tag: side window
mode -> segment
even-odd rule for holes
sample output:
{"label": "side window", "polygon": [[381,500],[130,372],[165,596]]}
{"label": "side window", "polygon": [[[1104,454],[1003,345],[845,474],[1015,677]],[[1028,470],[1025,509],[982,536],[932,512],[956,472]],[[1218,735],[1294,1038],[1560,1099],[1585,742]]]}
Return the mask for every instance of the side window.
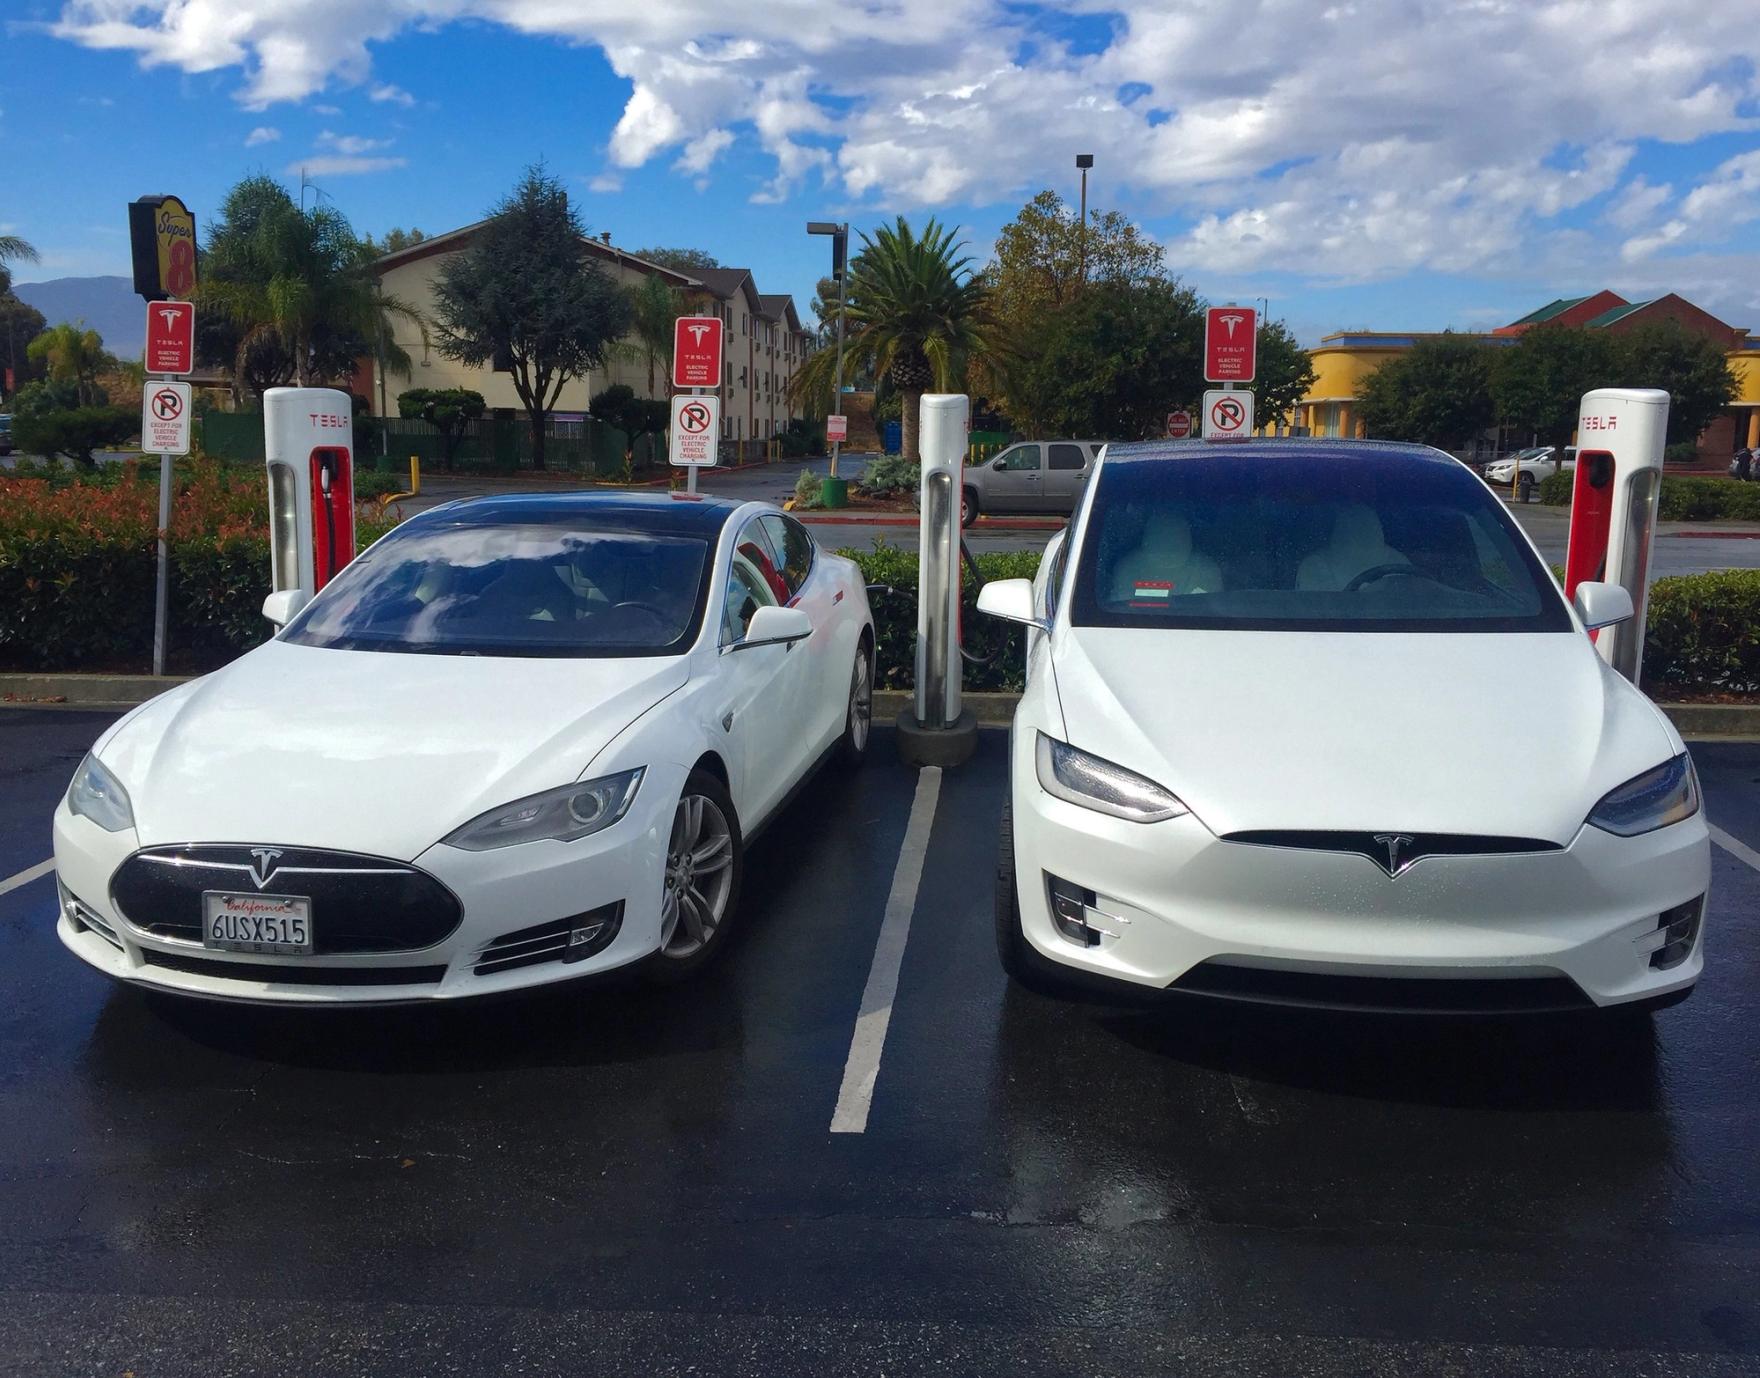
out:
{"label": "side window", "polygon": [[1078,444],[1068,443],[1053,443],[1048,446],[1049,469],[1054,470],[1080,470],[1085,466],[1086,458],[1084,448]]}
{"label": "side window", "polygon": [[761,607],[784,601],[777,597],[771,582],[774,572],[758,522],[754,519],[742,533],[732,558],[721,624],[721,644],[733,644],[744,637],[754,614]]}
{"label": "side window", "polygon": [[1065,574],[1067,563],[1066,559],[1069,541],[1067,535],[1059,542],[1046,583],[1046,604],[1045,613],[1048,619],[1054,615],[1061,596],[1061,587]]}
{"label": "side window", "polygon": [[772,546],[780,555],[782,576],[792,597],[799,593],[811,571],[815,549],[812,537],[799,523],[779,515],[768,515],[762,519]]}
{"label": "side window", "polygon": [[1004,469],[1011,471],[1038,471],[1041,466],[1041,446],[1037,444],[1022,444],[1005,451],[1001,458]]}
{"label": "side window", "polygon": [[783,562],[777,543],[773,539],[765,519],[754,517],[745,524],[736,543],[736,557],[744,560],[747,566],[763,580],[774,602],[787,604],[792,594],[782,570]]}

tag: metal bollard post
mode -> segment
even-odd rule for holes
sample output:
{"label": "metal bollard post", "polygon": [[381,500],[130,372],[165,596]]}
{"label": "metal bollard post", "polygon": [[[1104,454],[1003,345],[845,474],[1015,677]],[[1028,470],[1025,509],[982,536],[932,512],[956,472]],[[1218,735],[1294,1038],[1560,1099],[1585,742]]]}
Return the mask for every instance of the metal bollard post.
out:
{"label": "metal bollard post", "polygon": [[960,616],[959,503],[967,438],[969,405],[965,395],[931,394],[922,397],[919,437],[922,460],[918,619],[914,705],[900,713],[897,724],[900,752],[907,764],[947,766],[962,764],[976,750],[977,732],[974,714],[962,707],[959,644]]}

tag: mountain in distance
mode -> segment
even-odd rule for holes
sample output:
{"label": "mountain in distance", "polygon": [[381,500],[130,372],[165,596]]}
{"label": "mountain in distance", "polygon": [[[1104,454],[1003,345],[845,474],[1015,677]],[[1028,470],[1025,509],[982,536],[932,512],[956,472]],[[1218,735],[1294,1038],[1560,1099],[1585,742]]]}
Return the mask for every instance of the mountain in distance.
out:
{"label": "mountain in distance", "polygon": [[145,313],[143,301],[135,295],[131,279],[123,276],[66,277],[42,282],[14,283],[13,294],[42,313],[50,326],[65,322],[81,322],[99,332],[107,349],[121,359],[140,359],[144,352]]}

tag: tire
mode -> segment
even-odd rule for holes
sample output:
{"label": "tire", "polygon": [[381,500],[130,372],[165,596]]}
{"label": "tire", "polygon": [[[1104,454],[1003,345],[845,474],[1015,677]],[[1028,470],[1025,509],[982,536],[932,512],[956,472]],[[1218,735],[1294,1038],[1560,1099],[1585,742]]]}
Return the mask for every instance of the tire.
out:
{"label": "tire", "polygon": [[968,486],[962,489],[960,520],[962,528],[970,527],[979,515],[981,508],[980,501],[976,490]]}
{"label": "tire", "polygon": [[[660,948],[648,961],[643,975],[660,985],[683,981],[714,961],[725,948],[736,916],[743,871],[743,839],[737,815],[727,789],[717,777],[698,768],[689,774],[675,813],[663,878],[662,938]],[[726,864],[711,871],[703,868],[706,853],[717,831],[724,835]],[[683,866],[686,844],[694,856],[691,865]],[[717,915],[713,924],[705,923],[706,910]],[[713,877],[708,888],[702,885],[705,876]],[[694,828],[696,836],[684,836]]]}
{"label": "tire", "polygon": [[856,656],[852,664],[850,699],[847,705],[844,733],[837,746],[837,756],[840,763],[849,769],[859,768],[867,758],[872,736],[872,704],[874,681],[874,656],[869,638],[865,634],[858,646]]}
{"label": "tire", "polygon": [[1000,827],[994,910],[996,945],[1001,966],[1011,981],[1027,990],[1040,994],[1056,994],[1065,984],[1054,965],[1031,947],[1023,932],[1016,877],[1011,800],[1004,804]]}

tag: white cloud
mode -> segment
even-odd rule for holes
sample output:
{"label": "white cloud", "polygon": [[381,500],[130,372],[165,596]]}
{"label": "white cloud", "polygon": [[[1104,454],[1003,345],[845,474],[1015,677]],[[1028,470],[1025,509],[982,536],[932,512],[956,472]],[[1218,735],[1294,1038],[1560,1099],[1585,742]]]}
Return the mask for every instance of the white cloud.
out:
{"label": "white cloud", "polygon": [[397,169],[406,166],[408,160],[403,157],[357,157],[341,155],[320,155],[290,163],[285,171],[287,175],[330,176],[367,174]]}
{"label": "white cloud", "polygon": [[370,100],[376,103],[393,103],[406,108],[415,106],[415,97],[405,90],[393,84],[386,83],[375,85],[371,88],[369,95]]}
{"label": "white cloud", "polygon": [[281,138],[281,132],[277,128],[265,126],[259,126],[252,129],[246,138],[245,143],[246,148],[277,141]]}
{"label": "white cloud", "polygon": [[588,189],[597,194],[614,194],[622,191],[623,185],[622,177],[609,173],[602,173],[591,177],[588,181]]}
{"label": "white cloud", "polygon": [[351,156],[363,155],[390,146],[392,140],[350,135],[341,135],[325,129],[318,136],[317,141],[320,145],[334,150],[338,153]]}
{"label": "white cloud", "polygon": [[[1353,280],[1414,270],[1490,270],[1520,256],[1574,250],[1578,276],[1631,255],[1691,253],[1753,218],[1755,171],[1729,165],[1682,197],[1627,172],[1634,145],[1760,128],[1760,31],[1749,5],[1726,0],[1682,11],[1679,0],[1453,0],[1345,0],[1322,8],[1309,0],[1071,0],[1051,26],[1012,0],[785,0],[731,7],[702,0],[394,0],[372,7],[342,0],[63,0],[55,31],[73,41],[191,72],[237,70],[244,104],[259,107],[355,85],[392,104],[408,93],[372,80],[370,51],[406,30],[468,19],[599,48],[630,88],[607,150],[612,170],[667,159],[682,177],[704,179],[737,141],[751,141],[772,163],[753,199],[774,201],[822,178],[835,193],[878,209],[1008,204],[1049,183],[1068,184],[1074,152],[1093,152],[1103,202],[1190,220],[1171,248],[1183,267],[1207,272],[1280,270]],[[1081,43],[1066,38],[1072,23],[1090,26]]]}

